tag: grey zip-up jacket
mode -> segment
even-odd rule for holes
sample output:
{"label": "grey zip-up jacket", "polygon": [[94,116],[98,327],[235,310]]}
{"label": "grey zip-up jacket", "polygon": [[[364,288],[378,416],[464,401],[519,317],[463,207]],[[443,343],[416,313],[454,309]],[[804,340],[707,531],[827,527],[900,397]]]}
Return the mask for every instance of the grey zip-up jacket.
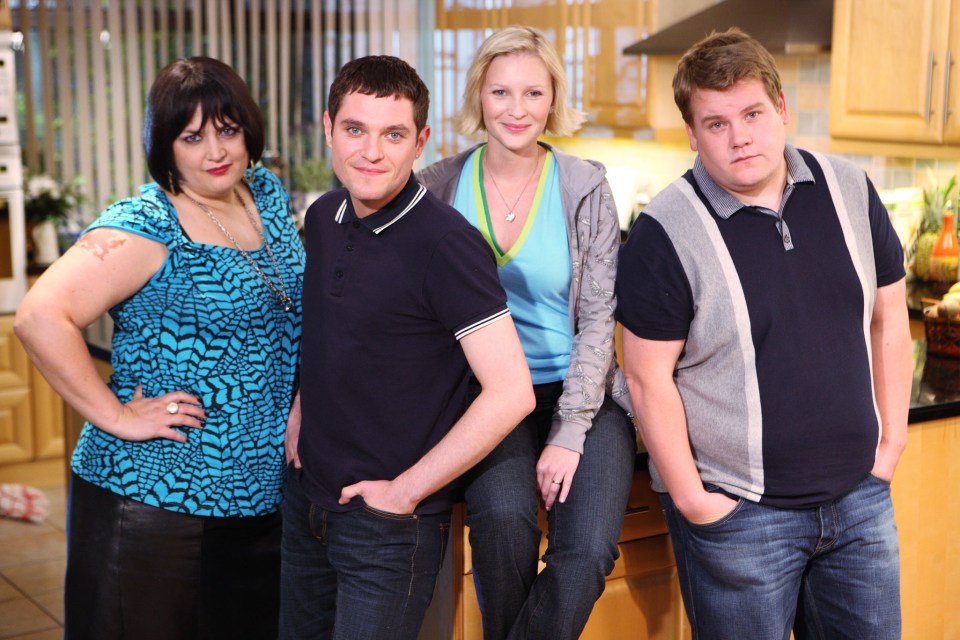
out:
{"label": "grey zip-up jacket", "polygon": [[[614,285],[620,238],[619,219],[603,165],[563,153],[544,143],[539,143],[554,153],[559,173],[561,198],[571,254],[572,276],[569,300],[569,311],[574,339],[571,351],[571,359],[546,443],[566,448],[582,454],[585,437],[606,393],[632,416],[630,401],[624,377],[616,361],[614,339],[615,319]],[[436,162],[419,172],[417,178],[441,200],[452,204],[456,192],[462,168],[476,146],[453,157]]]}

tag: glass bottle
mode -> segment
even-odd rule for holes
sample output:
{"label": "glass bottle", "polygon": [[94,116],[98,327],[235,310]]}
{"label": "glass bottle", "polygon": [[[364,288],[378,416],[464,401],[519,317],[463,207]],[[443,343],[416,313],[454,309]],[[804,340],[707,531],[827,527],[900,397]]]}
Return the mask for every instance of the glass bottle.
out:
{"label": "glass bottle", "polygon": [[932,279],[943,282],[956,282],[958,275],[958,257],[960,250],[954,225],[954,210],[946,209],[943,214],[943,224],[939,235],[931,251],[930,272]]}

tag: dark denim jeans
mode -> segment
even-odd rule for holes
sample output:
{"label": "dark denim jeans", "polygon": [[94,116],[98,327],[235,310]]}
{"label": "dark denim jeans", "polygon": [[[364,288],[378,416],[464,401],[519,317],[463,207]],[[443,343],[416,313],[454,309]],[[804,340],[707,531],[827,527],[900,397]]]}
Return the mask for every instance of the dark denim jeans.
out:
{"label": "dark denim jeans", "polygon": [[402,515],[383,512],[367,507],[347,512],[326,511],[311,503],[300,487],[298,470],[289,474],[283,508],[280,626],[280,638],[291,640],[321,639],[392,640],[415,640],[432,596],[448,538],[450,515]]}
{"label": "dark denim jeans", "polygon": [[540,638],[558,640],[578,638],[618,556],[617,543],[629,493],[635,461],[635,432],[626,414],[607,397],[586,436],[584,450],[566,502],[557,502],[548,514],[548,547],[543,559],[547,567],[537,575],[541,531],[537,519],[539,500],[535,467],[548,433],[561,384],[536,386],[537,404],[534,412],[527,416],[501,444],[467,475],[466,502],[474,577],[480,602],[485,640]]}
{"label": "dark denim jeans", "polygon": [[843,639],[898,640],[901,635],[899,576],[899,549],[889,484],[871,475],[842,497],[819,508],[791,510],[773,508],[742,499],[728,516],[708,525],[692,525],[678,511],[667,494],[661,496],[677,562],[683,599],[695,639],[727,639],[788,640],[792,628],[797,639]]}

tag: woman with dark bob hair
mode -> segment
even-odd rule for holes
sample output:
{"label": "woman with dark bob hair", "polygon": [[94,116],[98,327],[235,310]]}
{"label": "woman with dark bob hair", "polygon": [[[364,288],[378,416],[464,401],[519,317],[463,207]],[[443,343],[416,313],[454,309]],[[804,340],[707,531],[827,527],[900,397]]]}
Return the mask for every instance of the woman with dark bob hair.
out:
{"label": "woman with dark bob hair", "polygon": [[[69,510],[65,637],[107,639],[276,638],[278,617],[280,505],[284,474],[283,433],[293,393],[298,356],[304,252],[289,214],[289,200],[277,178],[257,164],[263,149],[263,119],[246,85],[229,66],[207,57],[175,60],[161,71],[149,93],[144,141],[152,183],[106,209],[73,246],[43,274],[18,308],[15,330],[37,367],[58,393],[87,420],[73,455]],[[113,318],[112,376],[108,385],[98,377],[81,332],[106,311]]]}

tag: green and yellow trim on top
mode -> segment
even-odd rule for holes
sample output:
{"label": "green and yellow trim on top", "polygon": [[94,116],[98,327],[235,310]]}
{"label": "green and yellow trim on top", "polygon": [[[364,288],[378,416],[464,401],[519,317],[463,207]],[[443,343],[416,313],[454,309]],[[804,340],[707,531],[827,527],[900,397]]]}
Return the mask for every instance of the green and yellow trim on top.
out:
{"label": "green and yellow trim on top", "polygon": [[494,251],[498,266],[503,267],[520,251],[528,236],[536,218],[546,183],[554,161],[553,153],[547,149],[544,164],[541,170],[535,195],[523,227],[519,236],[509,251],[504,252],[496,240],[488,208],[483,179],[483,157],[488,145],[483,145],[478,151],[478,159],[474,164],[473,181],[473,190],[476,200],[476,210],[483,213],[477,216],[479,230]]}

